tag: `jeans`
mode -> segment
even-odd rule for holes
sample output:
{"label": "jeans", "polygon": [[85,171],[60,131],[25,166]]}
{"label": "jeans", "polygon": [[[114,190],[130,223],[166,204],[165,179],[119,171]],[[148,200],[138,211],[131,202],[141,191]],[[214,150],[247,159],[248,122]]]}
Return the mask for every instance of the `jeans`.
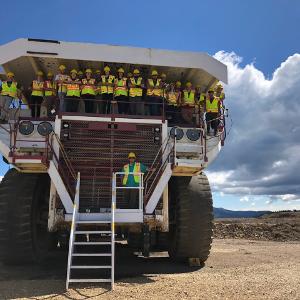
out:
{"label": "jeans", "polygon": [[64,100],[66,93],[64,92],[58,92],[59,104],[59,112],[64,112],[65,110],[65,105]]}
{"label": "jeans", "polygon": [[0,95],[0,119],[3,120],[8,120],[9,116],[9,108],[11,103],[13,99],[12,97],[8,96],[6,96]]}

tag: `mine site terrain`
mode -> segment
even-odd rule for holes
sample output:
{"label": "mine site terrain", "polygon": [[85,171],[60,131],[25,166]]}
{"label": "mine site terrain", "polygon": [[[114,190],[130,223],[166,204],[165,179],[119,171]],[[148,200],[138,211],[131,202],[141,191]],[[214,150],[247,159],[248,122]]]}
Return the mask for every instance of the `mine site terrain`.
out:
{"label": "mine site terrain", "polygon": [[282,212],[249,219],[216,219],[215,224],[214,239],[210,256],[203,268],[190,268],[186,265],[172,263],[166,252],[154,253],[149,258],[145,258],[131,254],[125,245],[118,245],[116,255],[117,262],[115,291],[111,292],[107,285],[87,285],[81,284],[73,285],[69,291],[65,291],[66,254],[62,252],[56,253],[48,262],[41,266],[33,266],[11,267],[0,265],[0,299],[165,299],[300,299],[300,212]]}

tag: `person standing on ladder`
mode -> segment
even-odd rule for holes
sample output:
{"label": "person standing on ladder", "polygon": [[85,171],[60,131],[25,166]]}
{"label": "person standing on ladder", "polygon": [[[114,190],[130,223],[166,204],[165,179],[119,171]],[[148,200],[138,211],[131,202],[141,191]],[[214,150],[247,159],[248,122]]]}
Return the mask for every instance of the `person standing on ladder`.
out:
{"label": "person standing on ladder", "polygon": [[[122,185],[129,188],[125,189],[124,190],[124,196],[126,200],[127,200],[129,205],[129,209],[138,209],[139,207],[139,191],[138,186],[139,188],[141,176],[137,173],[145,173],[149,170],[146,166],[139,162],[136,162],[136,157],[135,153],[131,152],[128,155],[128,157],[129,163],[123,166],[122,172],[124,173],[122,180]],[[138,175],[130,174],[128,173],[135,173]]]}
{"label": "person standing on ladder", "polygon": [[21,96],[20,86],[14,79],[14,73],[8,71],[7,75],[7,79],[6,81],[2,81],[2,83],[0,87],[0,123],[6,123],[8,120],[9,116],[8,111],[9,113],[9,108],[13,100],[13,99],[22,97]]}
{"label": "person standing on ladder", "polygon": [[31,91],[31,102],[30,104],[33,118],[34,117],[40,117],[41,106],[44,99],[44,89],[43,72],[39,71],[37,71],[36,76],[37,74],[37,79],[32,81],[31,87],[29,88]]}

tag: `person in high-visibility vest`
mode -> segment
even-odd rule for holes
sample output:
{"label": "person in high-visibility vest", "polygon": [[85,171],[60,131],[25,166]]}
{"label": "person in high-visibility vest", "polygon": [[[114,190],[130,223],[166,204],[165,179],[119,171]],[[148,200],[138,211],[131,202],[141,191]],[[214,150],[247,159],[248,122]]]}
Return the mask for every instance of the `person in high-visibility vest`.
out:
{"label": "person in high-visibility vest", "polygon": [[88,113],[93,113],[94,106],[95,92],[96,87],[95,86],[95,80],[96,79],[92,78],[92,70],[90,69],[86,69],[85,74],[85,78],[82,79],[81,94],[82,99],[84,99],[85,108],[85,112]]}
{"label": "person in high-visibility vest", "polygon": [[66,84],[69,79],[69,75],[65,74],[66,67],[64,65],[60,65],[59,68],[59,75],[58,73],[55,77],[55,81],[57,89],[57,93],[59,101],[59,110],[60,112],[64,112],[65,111],[65,107],[64,98],[66,94]]}
{"label": "person in high-visibility vest", "polygon": [[[124,196],[127,201],[128,201],[128,205],[130,209],[135,209],[139,208],[139,198],[138,200],[139,191],[137,187],[139,187],[140,183],[141,176],[137,173],[145,173],[149,170],[146,166],[139,162],[136,162],[136,157],[135,153],[131,152],[128,155],[128,160],[129,160],[128,164],[124,164],[122,171],[124,174],[122,178],[122,185],[125,187],[124,192]],[[128,174],[130,173],[135,173],[133,174]]]}
{"label": "person in high-visibility vest", "polygon": [[77,70],[73,68],[70,72],[70,77],[66,86],[67,90],[65,99],[66,103],[66,111],[69,112],[77,112],[78,110],[79,103],[80,99],[80,94],[81,82],[79,78],[77,76]]}
{"label": "person in high-visibility vest", "polygon": [[37,74],[37,78],[34,80],[33,80],[31,85],[29,89],[31,90],[31,101],[30,106],[33,118],[34,117],[40,117],[41,106],[44,99],[44,87],[43,72],[41,71],[37,71],[36,76]]}
{"label": "person in high-visibility vest", "polygon": [[128,82],[129,92],[130,113],[134,115],[144,115],[145,113],[145,106],[143,100],[143,91],[144,87],[145,87],[143,78],[141,77],[140,72],[138,69],[134,69],[132,78],[131,76]]}
{"label": "person in high-visibility vest", "polygon": [[222,107],[224,106],[225,94],[223,90],[223,85],[220,83],[219,82],[216,86],[215,91],[215,96],[219,98],[220,99],[220,103]]}
{"label": "person in high-visibility vest", "polygon": [[41,116],[44,117],[54,115],[57,109],[57,105],[55,100],[56,92],[56,84],[53,78],[54,76],[52,72],[48,72],[47,74],[47,78],[44,82],[44,101],[42,102],[41,109]]}
{"label": "person in high-visibility vest", "polygon": [[205,119],[206,117],[207,131],[208,136],[210,132],[211,127],[214,131],[214,135],[216,136],[219,123],[220,105],[220,99],[214,96],[214,89],[210,88],[208,92],[208,96],[205,102],[205,110],[206,114]]}
{"label": "person in high-visibility vest", "polygon": [[115,77],[111,74],[111,70],[109,66],[105,66],[104,69],[104,73],[101,77],[101,88],[100,86],[101,92],[101,97],[102,95],[104,113],[111,113],[111,102],[113,99],[114,87],[114,83]]}
{"label": "person in high-visibility vest", "polygon": [[191,82],[188,81],[185,86],[185,87],[182,92],[181,97],[181,114],[182,118],[185,122],[190,124],[194,122],[195,110],[197,109],[196,100],[196,92]]}
{"label": "person in high-visibility vest", "polygon": [[7,80],[6,81],[2,81],[2,83],[0,87],[0,123],[7,123],[9,116],[9,108],[14,98],[21,98],[21,88],[19,84],[15,81],[14,77],[14,73],[10,72],[9,71],[6,76]]}
{"label": "person in high-visibility vest", "polygon": [[115,84],[114,89],[114,97],[117,102],[117,109],[114,110],[115,114],[117,111],[121,114],[127,114],[129,109],[128,96],[128,84],[127,79],[124,75],[124,69],[119,67],[118,71],[118,75],[115,79],[114,84]]}
{"label": "person in high-visibility vest", "polygon": [[166,92],[167,108],[166,110],[167,112],[167,119],[171,122],[173,122],[177,120],[179,121],[180,104],[181,96],[181,82],[177,81],[174,86],[174,83],[170,84],[170,90],[169,88]]}
{"label": "person in high-visibility vest", "polygon": [[147,81],[147,98],[146,113],[155,116],[159,115],[160,108],[161,108],[163,92],[161,80],[161,78],[158,78],[158,73],[156,70],[152,70],[151,75],[151,79],[150,77]]}

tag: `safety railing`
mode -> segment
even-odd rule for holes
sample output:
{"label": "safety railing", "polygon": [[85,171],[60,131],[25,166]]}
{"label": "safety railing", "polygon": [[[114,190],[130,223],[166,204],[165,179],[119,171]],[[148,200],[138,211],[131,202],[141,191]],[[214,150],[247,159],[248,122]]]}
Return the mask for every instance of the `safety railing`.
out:
{"label": "safety railing", "polygon": [[[136,208],[130,207],[130,209],[135,209],[139,211],[143,211],[143,199],[144,181],[143,176],[144,178],[144,174],[140,172],[131,172],[127,173],[123,172],[114,172],[112,175],[112,198],[116,206],[114,207],[117,207],[117,194],[118,190],[124,190],[122,191],[129,190],[138,190],[138,207]],[[118,177],[122,180],[124,176],[137,176],[139,177],[139,181],[137,186],[127,186],[122,184],[118,186]],[[129,201],[129,199],[126,200]],[[136,201],[136,199],[133,200]]]}

